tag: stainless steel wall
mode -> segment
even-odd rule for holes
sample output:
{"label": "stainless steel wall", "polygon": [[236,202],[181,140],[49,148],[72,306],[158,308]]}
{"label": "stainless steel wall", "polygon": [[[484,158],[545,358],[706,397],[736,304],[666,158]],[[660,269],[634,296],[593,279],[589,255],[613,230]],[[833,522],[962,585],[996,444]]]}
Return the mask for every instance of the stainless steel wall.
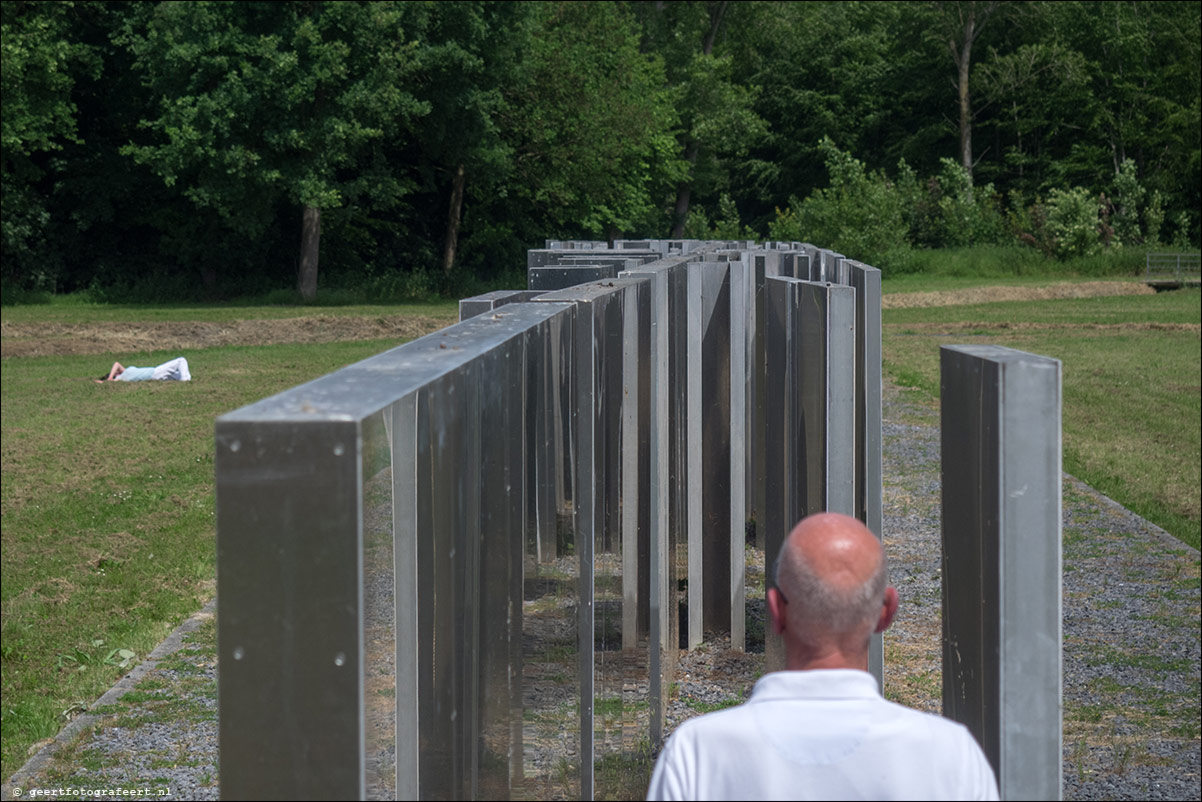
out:
{"label": "stainless steel wall", "polygon": [[[222,790],[233,797],[592,798],[598,764],[642,760],[660,743],[685,613],[693,646],[709,633],[729,633],[732,648],[744,648],[748,599],[745,549],[767,547],[769,570],[782,535],[808,510],[837,509],[872,517],[872,426],[879,458],[879,320],[879,274],[802,243],[647,241],[558,243],[530,253],[531,275],[579,278],[588,263],[620,275],[552,291],[506,291],[463,300],[459,324],[222,417],[217,424]],[[841,284],[802,282],[820,265]],[[744,537],[754,519],[759,543]]]}
{"label": "stainless steel wall", "polygon": [[1059,361],[999,346],[943,346],[941,350],[943,563],[943,714],[965,724],[979,741],[994,768],[1003,799],[1059,799],[1061,795],[1062,616],[1061,611],[1061,378]]}

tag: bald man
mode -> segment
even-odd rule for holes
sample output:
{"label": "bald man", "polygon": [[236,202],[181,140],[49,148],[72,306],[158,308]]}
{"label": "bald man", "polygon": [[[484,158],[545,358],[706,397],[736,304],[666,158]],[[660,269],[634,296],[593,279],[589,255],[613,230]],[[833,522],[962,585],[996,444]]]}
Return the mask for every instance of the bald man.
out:
{"label": "bald man", "polygon": [[686,721],[677,728],[659,757],[648,793],[648,800],[767,799],[846,799],[997,800],[998,790],[991,768],[975,740],[962,725],[883,700],[867,668],[870,636],[888,628],[898,608],[898,592],[888,584],[885,557],[878,541],[860,521],[846,516],[824,513],[807,517],[790,533],[777,560],[775,585],[766,592],[773,629],[784,641],[787,670],[770,673],[757,682],[746,704]]}

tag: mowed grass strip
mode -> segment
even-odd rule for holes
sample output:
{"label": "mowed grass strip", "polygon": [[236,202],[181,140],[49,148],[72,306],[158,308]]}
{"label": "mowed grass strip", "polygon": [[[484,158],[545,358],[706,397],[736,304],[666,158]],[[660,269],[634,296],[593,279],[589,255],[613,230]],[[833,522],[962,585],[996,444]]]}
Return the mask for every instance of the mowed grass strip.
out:
{"label": "mowed grass strip", "polygon": [[999,303],[968,306],[885,310],[883,345],[886,370],[900,383],[922,389],[937,400],[939,391],[939,346],[947,344],[997,344],[1062,360],[1064,469],[1197,549],[1202,531],[1202,507],[1200,485],[1202,362],[1200,293],[1192,289],[1155,295]]}
{"label": "mowed grass strip", "polygon": [[227,347],[188,352],[193,382],[93,383],[116,357],[126,364],[154,365],[180,353],[157,353],[5,359],[2,364],[2,549],[2,772],[6,778],[24,762],[31,744],[54,735],[75,710],[90,703],[128,669],[122,649],[142,658],[175,626],[214,594],[213,425],[218,415],[325,374],[398,344],[392,340],[321,344]]}
{"label": "mowed grass strip", "polygon": [[404,315],[414,317],[442,317],[458,314],[458,302],[453,300],[427,304],[421,303],[410,304],[323,306],[204,304],[148,305],[96,304],[76,295],[50,297],[47,303],[2,307],[0,318],[4,323],[59,323],[64,324],[81,323],[130,322],[146,323],[157,322],[224,322],[263,319],[286,319],[319,316],[342,317],[363,317]]}

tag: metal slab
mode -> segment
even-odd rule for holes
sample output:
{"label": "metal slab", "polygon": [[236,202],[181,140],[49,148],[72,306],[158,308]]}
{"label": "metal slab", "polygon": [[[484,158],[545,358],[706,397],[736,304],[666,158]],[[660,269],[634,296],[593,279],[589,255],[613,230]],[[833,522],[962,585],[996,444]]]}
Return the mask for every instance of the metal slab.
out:
{"label": "metal slab", "polygon": [[529,268],[527,272],[528,289],[546,292],[576,286],[582,284],[615,278],[619,269],[614,265],[588,264],[579,264],[567,266],[553,264],[545,266]]}
{"label": "metal slab", "polygon": [[1062,794],[1061,431],[1060,361],[996,346],[945,346],[941,348],[943,551],[944,714],[965,724],[977,738],[995,770],[1003,799],[1060,799]]}
{"label": "metal slab", "polygon": [[618,257],[626,259],[644,257],[656,259],[666,255],[655,249],[629,248],[609,248],[606,242],[582,242],[578,241],[568,242],[549,240],[545,249],[532,249],[527,251],[527,267],[530,268],[557,264],[563,256],[594,255],[600,257]]}
{"label": "metal slab", "polygon": [[459,320],[461,321],[492,310],[503,305],[528,301],[537,296],[540,291],[524,290],[498,290],[469,298],[461,299],[459,303]]}

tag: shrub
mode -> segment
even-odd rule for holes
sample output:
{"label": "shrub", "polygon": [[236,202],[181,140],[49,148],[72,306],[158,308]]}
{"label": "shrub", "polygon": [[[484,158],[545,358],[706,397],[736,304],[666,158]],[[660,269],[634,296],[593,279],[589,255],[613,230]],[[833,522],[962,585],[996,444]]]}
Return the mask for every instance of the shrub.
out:
{"label": "shrub", "polygon": [[882,263],[887,254],[896,261],[900,253],[908,249],[905,201],[897,187],[880,171],[868,173],[863,163],[837,148],[827,136],[818,146],[824,155],[830,179],[829,187],[816,190],[802,202],[793,197],[786,212],[777,211],[777,217],[770,225],[768,238],[776,240],[807,240],[870,264]]}
{"label": "shrub", "polygon": [[1130,246],[1145,241],[1140,231],[1139,220],[1140,212],[1146,192],[1139,182],[1136,173],[1136,164],[1130,159],[1124,159],[1116,174],[1114,182],[1114,210],[1111,217],[1115,237],[1113,244]]}
{"label": "shrub", "polygon": [[1102,207],[1097,198],[1087,188],[1075,187],[1068,190],[1052,189],[1046,205],[1046,230],[1051,239],[1056,255],[1062,259],[1094,255],[1101,250],[1102,244],[1099,235],[1099,215]]}

